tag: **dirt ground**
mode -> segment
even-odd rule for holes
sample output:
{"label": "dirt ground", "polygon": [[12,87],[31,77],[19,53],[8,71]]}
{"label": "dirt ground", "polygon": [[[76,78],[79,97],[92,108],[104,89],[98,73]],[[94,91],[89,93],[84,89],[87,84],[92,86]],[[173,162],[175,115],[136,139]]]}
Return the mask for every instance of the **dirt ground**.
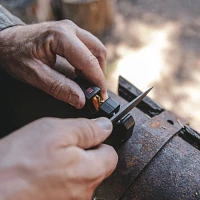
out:
{"label": "dirt ground", "polygon": [[187,119],[192,127],[200,132],[200,1],[198,0],[143,0],[117,0],[114,18],[114,25],[112,30],[103,40],[108,50],[108,67],[107,74],[108,86],[112,91],[117,92],[118,75],[122,75],[140,89],[144,90],[153,85],[156,86],[149,96],[169,110],[170,110]]}

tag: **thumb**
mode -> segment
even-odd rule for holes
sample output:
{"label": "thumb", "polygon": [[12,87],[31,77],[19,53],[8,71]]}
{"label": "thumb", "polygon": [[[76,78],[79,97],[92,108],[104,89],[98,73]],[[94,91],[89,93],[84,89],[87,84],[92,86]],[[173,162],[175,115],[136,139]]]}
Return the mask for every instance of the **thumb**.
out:
{"label": "thumb", "polygon": [[104,141],[105,141],[107,137],[111,134],[113,127],[111,122],[108,118],[102,117],[97,119],[92,120],[80,118],[81,119],[67,119],[68,123],[64,122],[69,134],[67,134],[67,144],[70,145],[74,145],[84,149],[86,149],[94,147],[100,144]]}
{"label": "thumb", "polygon": [[78,109],[82,108],[85,104],[85,96],[82,90],[77,83],[76,83],[72,80],[67,78],[67,77],[44,64],[43,65],[40,69],[39,74],[38,72],[35,80],[37,81],[31,81],[31,84],[44,91],[54,97],[60,100],[68,103],[72,105]]}

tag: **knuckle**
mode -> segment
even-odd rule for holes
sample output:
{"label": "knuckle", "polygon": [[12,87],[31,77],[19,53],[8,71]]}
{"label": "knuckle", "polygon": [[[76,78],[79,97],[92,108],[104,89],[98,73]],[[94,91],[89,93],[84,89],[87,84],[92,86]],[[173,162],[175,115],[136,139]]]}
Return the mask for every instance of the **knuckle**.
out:
{"label": "knuckle", "polygon": [[107,58],[107,50],[105,46],[102,46],[102,48],[100,48],[99,52],[99,56],[105,59]]}
{"label": "knuckle", "polygon": [[66,177],[73,180],[73,179],[77,179],[77,181],[79,177],[80,181],[82,179],[84,175],[82,166],[86,159],[86,156],[83,154],[85,154],[83,150],[75,146],[70,146],[72,147],[68,147],[67,152],[68,157],[68,161],[67,165],[69,166],[66,171]]}
{"label": "knuckle", "polygon": [[109,176],[115,169],[117,165],[118,157],[117,153],[116,152],[112,147],[107,145],[101,144],[102,147],[103,145],[107,153],[106,154],[106,158],[100,162],[94,163],[93,166],[95,170],[96,168],[96,175],[95,173],[96,179],[97,180],[101,181],[100,182]]}
{"label": "knuckle", "polygon": [[65,33],[65,29],[62,23],[60,22],[53,22],[55,23],[50,23],[48,27],[46,29],[46,35],[54,37],[59,36],[61,36],[59,35]]}
{"label": "knuckle", "polygon": [[53,95],[54,97],[59,98],[61,94],[63,91],[66,80],[66,79],[64,76],[63,79],[57,80],[52,83],[49,88],[49,93]]}
{"label": "knuckle", "polygon": [[66,19],[68,20],[64,20],[66,24],[70,26],[74,26],[74,22],[71,22],[73,21]]}
{"label": "knuckle", "polygon": [[75,146],[71,146],[70,148],[69,146],[67,153],[72,156],[71,158],[72,160],[70,161],[77,163],[78,161],[78,164],[81,160],[83,156],[83,153],[80,148],[79,148]]}
{"label": "knuckle", "polygon": [[54,35],[55,31],[56,33],[58,29],[57,28],[57,24],[55,23],[51,23],[46,26],[45,27],[44,31],[43,31],[45,36]]}
{"label": "knuckle", "polygon": [[73,30],[75,30],[76,26],[76,24],[70,20],[63,20],[65,24],[66,25],[68,25],[66,26]]}

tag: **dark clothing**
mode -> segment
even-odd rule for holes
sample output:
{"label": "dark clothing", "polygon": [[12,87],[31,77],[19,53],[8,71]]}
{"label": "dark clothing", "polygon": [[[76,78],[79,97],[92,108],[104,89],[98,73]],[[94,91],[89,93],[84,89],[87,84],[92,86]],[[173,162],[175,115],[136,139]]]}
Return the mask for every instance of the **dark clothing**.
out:
{"label": "dark clothing", "polygon": [[23,25],[24,23],[18,18],[13,15],[7,10],[2,6],[0,4],[0,31],[9,27],[11,27],[17,25]]}
{"label": "dark clothing", "polygon": [[[0,89],[2,96],[1,94],[0,103],[0,109],[1,113],[0,118],[1,125],[0,134],[0,139],[5,136],[11,132],[15,130],[15,125],[12,119],[13,107],[12,109],[9,93],[9,87],[11,87],[11,83],[12,83],[14,79],[13,79],[2,70],[0,68],[0,83],[1,81]],[[18,18],[13,15],[0,4],[0,31],[1,31],[7,28],[18,25],[23,25],[24,23]]]}

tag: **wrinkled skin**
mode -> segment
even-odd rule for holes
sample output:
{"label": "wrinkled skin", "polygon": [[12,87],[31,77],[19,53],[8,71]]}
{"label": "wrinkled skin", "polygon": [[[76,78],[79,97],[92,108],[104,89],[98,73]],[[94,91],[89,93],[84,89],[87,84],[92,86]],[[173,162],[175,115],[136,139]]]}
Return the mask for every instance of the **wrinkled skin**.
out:
{"label": "wrinkled skin", "polygon": [[[67,77],[65,71],[74,71],[71,73],[77,72],[82,75],[94,84],[101,88],[103,98],[108,99],[104,74],[106,69],[106,58],[107,54],[106,49],[98,39],[88,32],[78,27],[72,22],[68,20],[62,20],[64,21],[52,22],[47,22],[38,24],[10,27],[0,32],[0,62],[2,66],[9,74],[18,79],[34,86],[61,100],[71,104],[79,109],[83,107],[85,103],[85,98],[83,92],[77,84]],[[56,64],[56,59],[58,56],[63,57],[68,63],[68,67],[60,70]]]}
{"label": "wrinkled skin", "polygon": [[81,119],[66,119],[46,118],[34,122],[18,130],[0,141],[0,188],[1,200],[69,200],[73,199],[80,200],[87,200],[91,199],[94,189],[107,177],[112,173],[116,166],[117,162],[117,155],[113,148],[105,144],[101,144],[108,136],[112,130],[112,124],[107,118],[100,118],[95,120]]}

